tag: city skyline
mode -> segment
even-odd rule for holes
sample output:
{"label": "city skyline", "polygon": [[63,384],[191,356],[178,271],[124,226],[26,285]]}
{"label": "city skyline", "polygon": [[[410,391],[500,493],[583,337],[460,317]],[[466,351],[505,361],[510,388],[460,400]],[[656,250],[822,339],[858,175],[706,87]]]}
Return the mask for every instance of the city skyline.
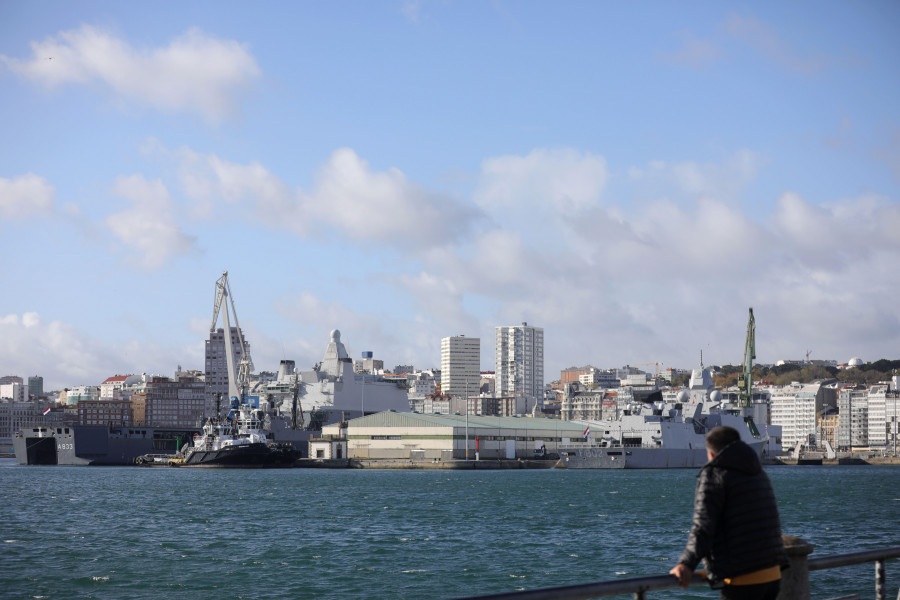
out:
{"label": "city skyline", "polygon": [[895,356],[900,330],[896,299],[900,293],[900,81],[896,78],[900,4],[826,2],[615,5],[607,3],[445,3],[409,0],[355,5],[272,3],[264,11],[249,5],[90,2],[4,3],[0,10],[0,275],[8,291],[0,308],[0,373],[43,376],[46,389],[97,383],[114,373],[172,373],[178,365],[202,369],[217,278],[228,269],[237,310],[258,370],[275,370],[283,357],[305,368],[319,361],[332,329],[340,329],[352,357],[370,350],[387,365],[439,366],[441,338],[461,334],[481,339],[482,370],[493,370],[493,329],[528,322],[544,329],[547,380],[569,366],[658,364],[688,369],[700,362],[737,365],[742,359],[748,307],[755,309],[758,362],[805,358],[868,361]]}

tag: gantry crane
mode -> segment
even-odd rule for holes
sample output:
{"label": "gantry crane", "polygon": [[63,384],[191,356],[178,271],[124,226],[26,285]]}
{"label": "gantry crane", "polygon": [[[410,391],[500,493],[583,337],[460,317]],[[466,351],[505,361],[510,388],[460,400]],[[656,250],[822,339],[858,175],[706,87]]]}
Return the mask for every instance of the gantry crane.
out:
{"label": "gantry crane", "polygon": [[[250,378],[253,370],[253,365],[248,346],[245,342],[239,324],[228,280],[228,272],[224,271],[222,276],[216,281],[216,292],[213,317],[210,332],[215,332],[220,309],[225,308],[222,312],[225,331],[226,362],[229,398],[236,398],[239,402],[243,401],[249,391]],[[235,369],[231,330],[229,319],[229,303],[233,315],[237,336],[237,340],[240,352],[240,360],[237,372]]]}
{"label": "gantry crane", "polygon": [[749,310],[749,319],[747,327],[747,335],[745,345],[745,351],[743,365],[743,371],[739,378],[738,385],[740,391],[739,395],[740,401],[742,407],[750,407],[752,403],[752,372],[753,360],[756,358],[755,353],[755,321],[752,306]]}

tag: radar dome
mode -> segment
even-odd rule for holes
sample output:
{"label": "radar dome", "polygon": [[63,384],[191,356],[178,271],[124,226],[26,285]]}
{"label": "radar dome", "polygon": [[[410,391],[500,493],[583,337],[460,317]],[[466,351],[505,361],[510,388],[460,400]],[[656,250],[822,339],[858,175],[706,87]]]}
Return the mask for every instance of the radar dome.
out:
{"label": "radar dome", "polygon": [[682,390],[677,393],[676,397],[676,401],[681,403],[683,404],[688,402],[689,400],[689,395],[687,391],[686,390]]}
{"label": "radar dome", "polygon": [[848,362],[849,367],[857,367],[863,365],[864,363],[862,359],[858,357],[853,357],[855,358],[851,358]]}
{"label": "radar dome", "polygon": [[716,403],[718,403],[722,401],[722,392],[718,390],[714,390],[710,395],[710,401]]}

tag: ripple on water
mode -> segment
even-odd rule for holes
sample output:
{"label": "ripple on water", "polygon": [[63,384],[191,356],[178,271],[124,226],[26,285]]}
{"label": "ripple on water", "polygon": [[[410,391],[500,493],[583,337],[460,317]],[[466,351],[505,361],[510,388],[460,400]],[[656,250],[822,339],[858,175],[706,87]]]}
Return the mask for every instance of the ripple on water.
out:
{"label": "ripple on water", "polygon": [[[690,520],[696,472],[689,470],[638,472],[556,471],[474,472],[332,471],[305,470],[249,471],[66,468],[21,468],[4,469],[0,497],[0,522],[4,523],[4,583],[20,597],[140,599],[164,597],[309,598],[338,599],[391,596],[397,599],[443,598],[665,573],[683,549]],[[900,468],[825,469],[770,469],[780,504],[785,533],[800,535],[815,544],[817,556],[897,544],[889,523],[894,523]],[[814,572],[814,597],[831,597],[872,588],[872,565],[862,565],[860,571]],[[709,590],[698,590],[669,598],[709,597]],[[888,583],[896,589],[897,573],[888,568]]]}

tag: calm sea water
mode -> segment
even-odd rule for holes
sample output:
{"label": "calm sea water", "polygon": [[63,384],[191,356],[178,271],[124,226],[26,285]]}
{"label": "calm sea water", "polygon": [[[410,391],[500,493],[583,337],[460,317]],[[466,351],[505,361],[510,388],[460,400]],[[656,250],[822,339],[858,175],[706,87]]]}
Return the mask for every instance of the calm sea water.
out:
{"label": "calm sea water", "polygon": [[[346,598],[437,599],[666,573],[682,550],[690,520],[696,471],[519,471],[228,470],[56,467],[20,467],[8,458],[0,461],[0,598],[196,599],[229,598],[267,599]],[[785,534],[798,535],[817,546],[813,557],[900,545],[900,467],[867,467],[775,467],[767,469],[777,492]],[[874,598],[874,564],[813,573],[813,598],[830,598],[853,592]],[[651,594],[653,598],[716,598],[704,587]],[[890,598],[900,584],[900,560],[887,563]]]}

